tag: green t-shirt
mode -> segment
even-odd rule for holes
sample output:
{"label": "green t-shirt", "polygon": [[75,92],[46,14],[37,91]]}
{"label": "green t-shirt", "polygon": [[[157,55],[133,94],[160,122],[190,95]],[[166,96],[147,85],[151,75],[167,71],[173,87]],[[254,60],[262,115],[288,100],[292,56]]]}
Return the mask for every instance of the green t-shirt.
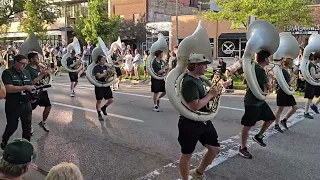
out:
{"label": "green t-shirt", "polygon": [[[8,84],[16,86],[32,85],[34,83],[32,83],[29,71],[25,70],[25,68],[22,72],[18,72],[13,68],[15,67],[11,67],[11,68],[4,70],[2,74],[2,80],[4,84],[4,85],[8,85]],[[16,93],[8,93],[7,91],[6,97],[6,101],[9,101],[13,103],[25,102],[29,102],[29,93],[27,93],[24,91]]]}
{"label": "green t-shirt", "polygon": [[[191,101],[199,99],[199,100],[205,97],[207,93],[206,92],[206,87],[202,81],[201,79],[193,78],[195,77],[188,75],[190,74],[185,74],[182,84],[181,92],[184,99],[187,103],[191,102]],[[204,107],[199,110],[200,111],[206,112],[208,108]]]}
{"label": "green t-shirt", "polygon": [[[265,70],[260,65],[256,64],[255,65],[255,71],[257,80],[259,85],[262,90],[264,90],[264,85],[268,83],[268,79]],[[264,100],[260,100],[256,98],[252,92],[249,87],[247,87],[247,91],[244,98],[244,104],[248,106],[258,106],[262,105],[265,101]]]}
{"label": "green t-shirt", "polygon": [[[40,68],[38,65],[35,70],[34,68],[29,65],[31,64],[29,64],[24,68],[29,71],[31,78],[32,83],[36,77],[37,78],[40,74],[41,73]],[[40,84],[35,84],[38,85]]]}
{"label": "green t-shirt", "polygon": [[[284,76],[284,78],[289,85],[290,82],[290,78],[291,80],[290,75],[288,71],[284,69],[282,69],[282,72]],[[282,92],[283,92],[283,91],[277,82],[277,93]]]}
{"label": "green t-shirt", "polygon": [[[75,61],[76,63],[76,57],[68,57],[66,61],[67,61],[67,65],[68,67],[74,63]],[[75,68],[70,68],[73,69]]]}
{"label": "green t-shirt", "polygon": [[153,70],[156,74],[161,76],[163,74],[158,74],[159,71],[165,66],[165,62],[162,60],[161,59],[159,63],[155,58],[152,64],[152,66]]}

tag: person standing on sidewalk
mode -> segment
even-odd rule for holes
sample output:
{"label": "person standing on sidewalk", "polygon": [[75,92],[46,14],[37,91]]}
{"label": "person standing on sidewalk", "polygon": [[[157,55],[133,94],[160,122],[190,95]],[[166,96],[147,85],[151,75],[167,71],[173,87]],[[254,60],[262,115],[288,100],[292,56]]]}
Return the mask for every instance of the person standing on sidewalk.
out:
{"label": "person standing on sidewalk", "polygon": [[135,56],[133,60],[134,71],[136,78],[136,80],[140,81],[140,66],[142,63],[142,59],[138,49],[135,49]]}

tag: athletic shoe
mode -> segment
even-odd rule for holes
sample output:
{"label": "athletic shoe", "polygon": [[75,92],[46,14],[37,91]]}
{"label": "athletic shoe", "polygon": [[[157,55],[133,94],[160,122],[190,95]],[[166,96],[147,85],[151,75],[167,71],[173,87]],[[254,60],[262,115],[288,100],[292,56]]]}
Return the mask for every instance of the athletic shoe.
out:
{"label": "athletic shoe", "polygon": [[317,114],[319,114],[319,112],[317,106],[314,104],[312,104],[310,108]]}
{"label": "athletic shoe", "polygon": [[281,133],[283,133],[283,131],[280,127],[279,124],[276,124],[274,128],[276,130]]}
{"label": "athletic shoe", "polygon": [[199,174],[197,170],[198,169],[192,169],[191,171],[190,169],[189,175],[193,177],[191,178],[194,180],[204,180],[204,175],[203,174]]}
{"label": "athletic shoe", "polygon": [[266,147],[266,145],[263,140],[263,137],[261,138],[258,137],[258,135],[254,135],[256,136],[252,137],[253,140],[263,147]]}
{"label": "athletic shoe", "polygon": [[75,95],[75,94],[71,92],[70,95],[70,97],[74,97]]}
{"label": "athletic shoe", "polygon": [[46,122],[41,121],[39,124],[40,127],[43,128],[44,131],[49,132],[50,131],[46,124]]}
{"label": "athletic shoe", "polygon": [[101,114],[99,115],[98,116],[99,121],[104,121],[104,119]]}
{"label": "athletic shoe", "polygon": [[158,112],[159,112],[159,107],[158,106],[154,106],[153,111]]}
{"label": "athletic shoe", "polygon": [[4,150],[6,145],[6,143],[5,142],[1,142],[1,144],[0,145],[2,150]]}
{"label": "athletic shoe", "polygon": [[308,119],[314,119],[314,117],[313,117],[308,113],[304,113],[304,117]]}
{"label": "athletic shoe", "polygon": [[284,128],[289,129],[287,125],[287,121],[283,120],[281,120],[280,123]]}
{"label": "athletic shoe", "polygon": [[102,111],[104,115],[107,115],[106,109],[107,107],[106,106],[102,106],[101,108],[101,112]]}
{"label": "athletic shoe", "polygon": [[247,151],[247,147],[242,148],[240,147],[239,146],[239,150],[238,154],[243,157],[248,159],[252,159],[252,155]]}

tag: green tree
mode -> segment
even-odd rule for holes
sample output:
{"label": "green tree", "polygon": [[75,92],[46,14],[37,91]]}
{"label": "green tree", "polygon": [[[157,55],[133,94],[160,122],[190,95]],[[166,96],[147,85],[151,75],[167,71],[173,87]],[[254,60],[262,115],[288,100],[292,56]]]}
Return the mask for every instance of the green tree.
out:
{"label": "green tree", "polygon": [[75,17],[77,17],[71,26],[73,28],[74,32],[73,32],[74,34],[80,42],[85,42],[85,37],[83,33],[82,32],[82,31],[85,27],[85,19],[88,17],[87,14],[80,14],[80,12],[78,11],[76,12],[75,13]]}
{"label": "green tree", "polygon": [[218,6],[222,8],[222,11],[218,12],[214,12],[209,10],[201,12],[204,18],[209,20],[213,20],[220,19],[232,21],[235,28],[244,25],[246,28],[248,25],[248,17],[251,15],[255,15],[258,19],[267,21],[271,23],[281,30],[293,25],[311,26],[313,24],[312,20],[311,12],[308,6],[311,2],[307,0],[216,0]]}
{"label": "green tree", "polygon": [[10,16],[24,11],[24,6],[26,2],[26,0],[2,0],[0,3],[0,26],[5,25],[9,25],[12,19]]}
{"label": "green tree", "polygon": [[84,23],[85,21],[85,26],[83,30],[82,31],[83,35],[85,36],[87,41],[90,41],[95,44],[97,43],[97,38],[100,37],[106,42],[110,42],[117,39],[119,32],[121,21],[120,17],[116,16],[108,17],[107,12],[107,1],[105,0],[92,0],[88,2],[88,8],[89,14],[87,18],[85,18]]}
{"label": "green tree", "polygon": [[31,0],[26,2],[24,7],[27,15],[28,16],[21,19],[19,29],[23,32],[30,34],[28,33],[34,32],[38,34],[38,37],[42,38],[45,36],[47,29],[47,25],[50,24],[54,23],[58,16],[59,11],[56,7],[49,4],[44,0]]}

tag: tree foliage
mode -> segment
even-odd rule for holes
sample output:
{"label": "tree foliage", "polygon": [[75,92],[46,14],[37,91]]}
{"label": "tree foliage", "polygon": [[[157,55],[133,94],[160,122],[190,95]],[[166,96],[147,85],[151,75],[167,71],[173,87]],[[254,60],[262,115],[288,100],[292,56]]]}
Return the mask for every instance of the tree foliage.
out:
{"label": "tree foliage", "polygon": [[24,7],[27,15],[27,17],[21,19],[19,29],[23,32],[30,34],[32,32],[33,32],[37,33],[39,37],[44,37],[46,33],[47,29],[47,25],[50,24],[54,23],[58,16],[59,11],[58,11],[56,7],[49,4],[44,0],[31,0],[26,2]]}
{"label": "tree foliage", "polygon": [[0,26],[5,25],[11,24],[10,23],[12,19],[10,16],[24,11],[24,7],[26,2],[26,0],[2,0],[4,1],[0,2]]}
{"label": "tree foliage", "polygon": [[85,27],[85,19],[88,17],[87,14],[80,14],[78,10],[76,13],[75,11],[75,17],[77,17],[71,26],[73,28],[74,32],[73,32],[74,34],[80,42],[85,42],[85,37],[83,33],[82,32],[82,31]]}
{"label": "tree foliage", "polygon": [[95,44],[97,43],[97,38],[100,37],[106,42],[110,42],[116,39],[119,33],[119,32],[121,21],[119,16],[116,16],[108,17],[107,10],[107,1],[105,0],[92,0],[88,2],[88,9],[89,13],[88,17],[84,19],[84,22],[85,26],[82,31],[82,34],[86,37],[85,39]]}
{"label": "tree foliage", "polygon": [[151,33],[152,29],[153,28],[147,28],[146,26],[147,22],[145,16],[145,15],[143,16],[135,22],[133,21],[135,20],[123,20],[121,24],[120,31],[121,40],[122,39],[135,39],[138,44],[146,40],[146,35]]}
{"label": "tree foliage", "polygon": [[217,5],[223,9],[217,13],[209,10],[202,12],[205,19],[212,20],[220,19],[232,21],[235,28],[244,25],[246,28],[248,25],[248,17],[251,15],[255,15],[258,19],[267,21],[271,23],[280,29],[284,29],[288,27],[293,25],[310,26],[313,24],[310,10],[307,5],[311,2],[307,0],[217,0]]}

